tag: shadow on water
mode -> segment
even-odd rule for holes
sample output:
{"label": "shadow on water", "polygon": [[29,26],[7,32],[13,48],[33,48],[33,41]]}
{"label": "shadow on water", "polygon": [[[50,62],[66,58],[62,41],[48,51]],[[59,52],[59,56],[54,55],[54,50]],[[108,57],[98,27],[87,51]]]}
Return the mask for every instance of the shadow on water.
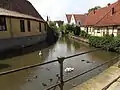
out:
{"label": "shadow on water", "polygon": [[0,64],[0,69],[3,69],[11,67],[11,65],[5,64]]}
{"label": "shadow on water", "polygon": [[27,47],[17,48],[11,49],[4,51],[0,52],[0,60],[5,60],[9,58],[11,58],[17,56],[23,56],[21,55],[27,54],[33,52],[38,51],[42,49],[46,48],[54,44],[55,44],[55,42],[51,44],[46,43],[48,42],[43,42],[41,43],[35,44]]}

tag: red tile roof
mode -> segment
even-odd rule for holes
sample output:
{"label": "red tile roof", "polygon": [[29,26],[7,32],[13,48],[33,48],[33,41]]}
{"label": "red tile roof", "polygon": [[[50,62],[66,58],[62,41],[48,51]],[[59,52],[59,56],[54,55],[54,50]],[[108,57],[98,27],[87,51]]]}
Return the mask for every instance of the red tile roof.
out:
{"label": "red tile roof", "polygon": [[34,17],[29,15],[24,14],[17,12],[8,10],[1,8],[0,9],[0,16],[12,17],[19,18],[28,19],[40,21],[44,21],[44,20],[37,18]]}
{"label": "red tile roof", "polygon": [[[102,21],[100,20],[102,20],[106,17],[108,13],[110,13],[112,7],[114,7],[118,4],[116,3],[118,2],[114,3],[106,7],[93,11],[90,12],[87,17],[84,23],[85,26],[89,26],[98,25],[96,24]],[[103,22],[103,24],[104,24],[104,23]]]}
{"label": "red tile roof", "polygon": [[73,15],[75,19],[76,24],[79,20],[82,26],[83,25],[87,16],[88,15],[82,14],[73,14]]}
{"label": "red tile roof", "polygon": [[29,1],[25,0],[0,0],[0,7],[5,9],[18,12],[28,15],[30,15],[37,18],[42,19],[43,19],[37,11]]}
{"label": "red tile roof", "polygon": [[116,6],[114,6],[114,13],[112,15],[112,9],[110,9],[109,13],[99,22],[95,25],[98,26],[103,26],[116,25],[120,25],[120,2],[117,2]]}
{"label": "red tile roof", "polygon": [[66,14],[67,19],[68,23],[70,23],[72,15],[73,14]]}

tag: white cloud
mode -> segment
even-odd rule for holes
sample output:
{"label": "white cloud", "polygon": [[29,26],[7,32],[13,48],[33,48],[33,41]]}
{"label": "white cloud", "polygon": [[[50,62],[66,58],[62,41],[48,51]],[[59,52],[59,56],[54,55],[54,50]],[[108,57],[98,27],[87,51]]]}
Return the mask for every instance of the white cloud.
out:
{"label": "white cloud", "polygon": [[49,17],[50,15],[51,20],[60,20],[58,19],[64,20],[65,18],[65,14],[68,13],[85,13],[87,12],[89,8],[91,8],[95,6],[99,6],[97,5],[104,7],[102,6],[106,6],[108,3],[112,3],[118,0],[98,0],[100,1],[96,0],[29,0],[34,6],[42,16],[45,20],[48,14]]}

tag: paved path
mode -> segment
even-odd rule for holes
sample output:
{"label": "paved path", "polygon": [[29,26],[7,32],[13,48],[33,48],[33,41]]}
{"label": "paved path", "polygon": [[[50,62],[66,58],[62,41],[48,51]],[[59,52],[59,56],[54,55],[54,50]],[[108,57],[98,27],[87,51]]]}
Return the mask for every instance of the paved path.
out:
{"label": "paved path", "polygon": [[[120,68],[118,67],[118,63],[114,65],[109,68],[103,72],[101,73],[97,76],[91,79],[76,87],[70,90],[120,90],[120,77],[119,79],[120,75]],[[106,89],[104,89],[107,85],[111,84],[109,83],[113,83]],[[116,80],[118,81],[113,81]]]}

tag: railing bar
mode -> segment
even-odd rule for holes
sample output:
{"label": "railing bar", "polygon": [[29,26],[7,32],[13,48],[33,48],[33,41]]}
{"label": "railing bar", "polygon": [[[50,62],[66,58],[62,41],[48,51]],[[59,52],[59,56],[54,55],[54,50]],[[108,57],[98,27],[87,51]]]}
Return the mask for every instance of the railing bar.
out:
{"label": "railing bar", "polygon": [[64,81],[64,83],[65,83],[74,79],[87,73],[100,67],[108,63],[113,60],[118,58],[119,57],[120,57],[120,55],[115,57],[110,60],[106,61],[106,62],[95,67],[82,73],[71,78]]}
{"label": "railing bar", "polygon": [[[64,84],[65,83],[69,81],[73,80],[73,79],[83,75],[84,74],[88,73],[89,72],[102,66],[110,62],[111,61],[120,57],[120,55],[118,56],[117,56],[113,58],[110,60],[106,61],[106,62],[95,67],[82,73],[71,78],[66,80],[64,80]],[[57,84],[56,84],[44,90],[49,90],[61,84],[59,83]]]}
{"label": "railing bar", "polygon": [[103,49],[94,49],[96,50],[92,50],[85,52],[73,55],[65,57],[64,59],[68,59],[74,57],[81,55],[83,55],[87,53],[95,52]]}
{"label": "railing bar", "polygon": [[37,64],[24,67],[20,68],[7,71],[3,72],[0,73],[0,76],[12,73],[24,70],[32,68],[39,66],[40,66],[51,63],[59,61],[57,60],[52,60],[54,61],[44,62],[46,63],[41,63]]}
{"label": "railing bar", "polygon": [[[46,63],[41,63],[33,65],[27,66],[20,68],[7,71],[3,72],[0,73],[0,76],[5,75],[7,74],[16,72],[21,71],[23,70],[32,68],[44,65],[55,62],[59,61],[57,60],[51,60],[53,61],[44,62]],[[68,59],[73,57],[81,55],[92,52],[100,50],[101,49],[95,49],[97,50],[93,50],[91,51],[85,52],[78,54],[66,57],[63,59]]]}

